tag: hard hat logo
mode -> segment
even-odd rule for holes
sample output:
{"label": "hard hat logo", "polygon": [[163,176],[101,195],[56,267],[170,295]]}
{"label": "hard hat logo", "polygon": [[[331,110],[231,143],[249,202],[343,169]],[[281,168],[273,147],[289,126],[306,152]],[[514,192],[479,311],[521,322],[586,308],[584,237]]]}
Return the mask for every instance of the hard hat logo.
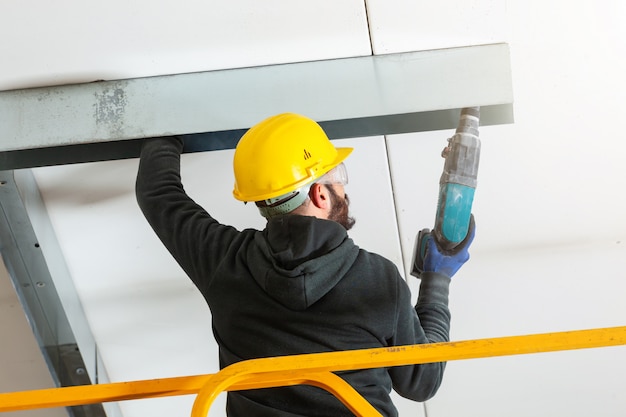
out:
{"label": "hard hat logo", "polygon": [[233,161],[235,180],[233,194],[236,199],[242,201],[269,202],[275,199],[293,198],[293,194],[298,194],[301,198],[296,198],[291,205],[302,199],[301,203],[308,193],[308,186],[303,197],[304,187],[310,184],[342,163],[352,151],[352,148],[335,148],[319,124],[309,118],[292,113],[284,113],[265,119],[247,131],[237,145]]}

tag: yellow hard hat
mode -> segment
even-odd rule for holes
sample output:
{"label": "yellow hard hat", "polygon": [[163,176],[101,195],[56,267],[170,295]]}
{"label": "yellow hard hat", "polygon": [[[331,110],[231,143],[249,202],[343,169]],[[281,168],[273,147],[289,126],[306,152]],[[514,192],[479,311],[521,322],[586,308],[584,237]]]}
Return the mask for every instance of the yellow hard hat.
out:
{"label": "yellow hard hat", "polygon": [[293,113],[283,113],[266,119],[249,129],[240,140],[236,148],[233,162],[235,181],[233,195],[238,200],[247,202],[268,200],[291,193],[312,182],[337,166],[352,152],[353,148],[335,148],[319,124],[309,118]]}

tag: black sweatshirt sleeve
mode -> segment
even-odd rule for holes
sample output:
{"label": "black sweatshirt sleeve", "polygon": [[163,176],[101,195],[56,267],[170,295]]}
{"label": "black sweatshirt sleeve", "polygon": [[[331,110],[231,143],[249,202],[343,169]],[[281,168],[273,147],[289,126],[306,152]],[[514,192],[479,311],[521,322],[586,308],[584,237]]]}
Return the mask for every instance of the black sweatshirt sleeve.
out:
{"label": "black sweatshirt sleeve", "polygon": [[[403,307],[408,310],[410,294],[401,290],[398,302],[399,307],[397,333],[393,344],[400,345],[448,342],[451,316],[448,307],[448,301],[450,278],[436,273],[424,273],[421,278],[418,300],[413,311],[404,311]],[[409,366],[394,367],[389,369],[395,390],[402,396],[417,401],[425,401],[433,397],[441,385],[446,363],[440,362]]]}
{"label": "black sweatshirt sleeve", "polygon": [[183,148],[182,140],[175,137],[146,139],[142,147],[136,185],[136,195],[138,203],[145,217],[161,241],[183,269],[198,287],[202,288],[208,285],[215,269],[239,232],[234,228],[220,224],[186,194],[181,181],[180,168],[180,158]]}

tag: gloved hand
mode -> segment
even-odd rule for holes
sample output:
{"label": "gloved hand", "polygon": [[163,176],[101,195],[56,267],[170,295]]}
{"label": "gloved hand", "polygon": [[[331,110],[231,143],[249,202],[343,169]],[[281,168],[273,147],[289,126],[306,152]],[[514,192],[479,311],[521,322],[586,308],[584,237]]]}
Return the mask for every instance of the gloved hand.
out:
{"label": "gloved hand", "polygon": [[468,250],[474,238],[475,232],[475,224],[473,215],[470,220],[470,224],[467,236],[454,250],[450,252],[440,249],[432,235],[427,239],[427,246],[424,258],[424,272],[435,272],[452,278],[460,268],[469,258],[469,254]]}

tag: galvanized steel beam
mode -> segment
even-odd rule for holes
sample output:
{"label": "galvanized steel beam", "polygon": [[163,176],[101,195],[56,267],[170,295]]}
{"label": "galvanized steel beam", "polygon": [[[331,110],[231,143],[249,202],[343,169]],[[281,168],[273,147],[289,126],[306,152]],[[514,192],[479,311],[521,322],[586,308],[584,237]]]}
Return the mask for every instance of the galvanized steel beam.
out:
{"label": "galvanized steel beam", "polygon": [[[70,386],[91,384],[90,377],[97,381],[95,342],[85,318],[58,244],[52,233],[42,233],[38,236],[35,229],[42,229],[42,225],[50,219],[38,218],[34,226],[33,218],[39,216],[34,211],[42,212],[40,197],[30,170],[17,171],[0,171],[0,253],[9,272],[15,288],[54,381],[59,386]],[[90,405],[68,409],[68,414],[73,417],[99,417],[105,415],[102,406]],[[65,308],[62,298],[69,304],[75,304],[69,309]]]}
{"label": "galvanized steel beam", "polygon": [[480,106],[483,126],[513,122],[513,98],[509,50],[507,43],[478,46],[225,70],[0,92],[0,170],[136,157],[139,150],[138,139],[181,134],[188,137],[187,152],[232,148],[246,129],[268,116],[283,112],[294,112],[304,114],[320,122],[332,139],[455,128],[461,107]]}

